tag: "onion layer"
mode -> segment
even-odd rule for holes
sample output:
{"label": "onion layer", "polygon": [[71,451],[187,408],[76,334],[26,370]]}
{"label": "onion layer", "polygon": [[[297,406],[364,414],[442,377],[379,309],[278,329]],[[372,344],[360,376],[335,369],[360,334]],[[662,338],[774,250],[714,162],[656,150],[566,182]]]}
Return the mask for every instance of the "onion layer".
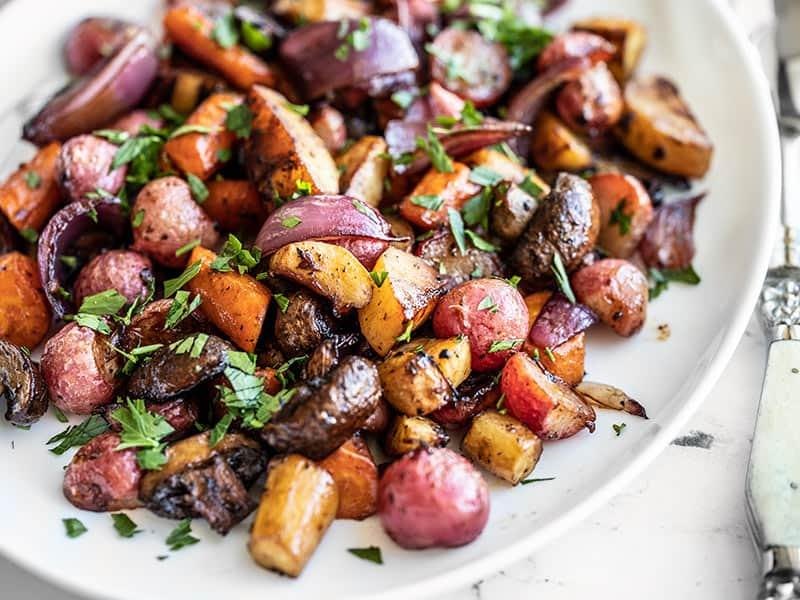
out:
{"label": "onion layer", "polygon": [[695,210],[698,203],[705,197],[705,192],[695,196],[668,203],[663,204],[656,209],[653,219],[649,225],[642,240],[639,245],[639,250],[645,265],[649,268],[664,269],[685,269],[690,266],[695,252],[693,233]]}
{"label": "onion layer", "polygon": [[347,37],[361,27],[359,20],[348,21],[349,28],[343,32],[338,21],[329,21],[312,24],[295,30],[286,37],[280,47],[280,55],[290,73],[295,73],[307,99],[317,98],[331,91],[349,87],[365,87],[374,94],[387,92],[385,85],[370,85],[373,78],[382,81],[391,80],[393,75],[418,69],[419,60],[407,33],[388,19],[370,17],[366,19],[370,27],[360,29],[370,38],[364,50],[355,50]]}
{"label": "onion layer", "polygon": [[132,28],[127,40],[112,57],[98,65],[89,73],[55,95],[23,128],[23,138],[41,146],[53,141],[64,141],[74,136],[101,128],[138,104],[155,78],[158,64],[155,48],[155,39],[143,28]]}
{"label": "onion layer", "polygon": [[116,52],[125,40],[127,28],[135,27],[124,21],[108,18],[89,17],[79,22],[70,32],[64,47],[64,57],[68,71],[74,75],[81,76],[89,72],[93,67],[104,59]]}
{"label": "onion layer", "polygon": [[[271,214],[264,223],[255,241],[255,245],[265,255],[271,254],[287,244],[313,239],[329,241],[348,248],[365,264],[374,259],[386,248],[385,244],[403,239],[392,236],[389,223],[373,208],[356,199],[342,195],[318,195],[298,198],[285,204]],[[377,241],[381,244],[368,244],[369,241]]]}
{"label": "onion layer", "polygon": [[57,318],[61,318],[74,307],[64,292],[67,269],[60,258],[83,235],[93,230],[103,231],[118,237],[123,235],[127,226],[127,220],[120,200],[116,198],[99,198],[97,199],[83,199],[72,203],[63,208],[54,215],[42,232],[39,238],[37,260],[45,294]]}
{"label": "onion layer", "polygon": [[589,308],[581,304],[573,304],[561,293],[557,292],[550,297],[543,307],[529,333],[529,339],[534,346],[554,348],[587,329],[599,320],[597,315]]}

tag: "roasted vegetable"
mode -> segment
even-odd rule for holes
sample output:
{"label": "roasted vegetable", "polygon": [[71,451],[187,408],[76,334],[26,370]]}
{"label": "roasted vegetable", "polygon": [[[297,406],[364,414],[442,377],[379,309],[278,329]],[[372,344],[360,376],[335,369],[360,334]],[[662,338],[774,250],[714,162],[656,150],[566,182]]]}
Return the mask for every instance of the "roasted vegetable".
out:
{"label": "roasted vegetable", "polygon": [[452,401],[427,416],[448,429],[459,428],[465,426],[475,416],[488,408],[497,406],[500,396],[499,387],[493,376],[486,374],[473,374],[456,390],[456,394]]}
{"label": "roasted vegetable", "polygon": [[275,339],[282,352],[288,357],[292,357],[310,353],[324,341],[331,337],[335,328],[335,323],[329,309],[319,299],[304,291],[298,291],[288,297],[286,308],[277,312],[275,320]]}
{"label": "roasted vegetable", "polygon": [[202,207],[209,217],[217,223],[222,230],[233,232],[253,230],[262,224],[269,211],[269,204],[262,199],[255,186],[249,180],[236,180],[216,179],[205,183],[209,194]]}
{"label": "roasted vegetable", "polygon": [[389,356],[378,368],[385,399],[398,411],[409,416],[429,414],[452,399],[454,390],[434,359],[423,351],[418,353],[414,347],[409,347],[405,350],[401,349]]}
{"label": "roasted vegetable", "polygon": [[630,77],[636,68],[646,44],[646,32],[643,26],[632,20],[619,18],[599,17],[592,17],[575,22],[573,26],[575,30],[587,32],[601,36],[613,44],[616,48],[613,56],[608,62],[609,67],[617,80],[622,84]]}
{"label": "roasted vegetable", "polygon": [[531,160],[543,170],[555,172],[562,171],[579,172],[588,168],[592,165],[593,159],[590,148],[577,135],[570,130],[562,120],[549,112],[543,112],[539,117],[534,126],[534,132],[531,139]]}
{"label": "roasted vegetable", "polygon": [[33,362],[28,353],[6,340],[0,339],[0,398],[4,398],[7,404],[5,415],[6,420],[17,426],[26,426],[38,420],[48,409],[48,400],[46,386],[40,372],[39,365]]}
{"label": "roasted vegetable", "polygon": [[600,211],[601,225],[598,241],[599,246],[610,256],[618,258],[629,258],[636,250],[654,216],[652,204],[649,194],[637,179],[630,175],[609,172],[595,174],[588,180]]}
{"label": "roasted vegetable", "polygon": [[446,446],[450,438],[439,424],[425,417],[418,416],[396,415],[386,434],[383,448],[388,455],[397,457],[422,447],[441,447]]}
{"label": "roasted vegetable", "polygon": [[702,178],[708,172],[713,152],[713,145],[675,85],[666,78],[654,76],[628,82],[624,91],[625,111],[615,131],[619,139],[630,152],[643,162],[662,172],[690,178]]}
{"label": "roasted vegetable", "polygon": [[433,168],[425,175],[411,192],[399,205],[399,211],[401,216],[418,228],[426,230],[432,230],[448,223],[448,209],[459,210],[469,198],[475,195],[480,191],[480,187],[470,181],[470,169],[462,163],[454,162],[451,172],[441,172]]}
{"label": "roasted vegetable", "polygon": [[342,444],[361,428],[376,409],[381,393],[378,371],[370,361],[361,357],[351,356],[346,358],[323,380],[310,380],[298,386],[290,399],[262,430],[261,435],[265,442],[279,453],[299,452],[315,460],[325,457]]}
{"label": "roasted vegetable", "polygon": [[93,135],[80,135],[70,139],[62,145],[55,168],[58,184],[69,203],[79,200],[87,195],[100,189],[113,196],[117,195],[125,183],[128,167],[124,165],[111,170],[118,147],[106,140]]}
{"label": "roasted vegetable", "polygon": [[542,451],[542,441],[522,423],[513,417],[490,410],[479,415],[474,419],[461,444],[462,451],[471,459],[496,476],[514,485],[531,473],[539,459]]}
{"label": "roasted vegetable", "polygon": [[410,332],[417,328],[426,320],[433,310],[442,285],[435,270],[424,261],[408,253],[389,247],[378,260],[373,269],[373,273],[387,273],[380,285],[370,278],[372,294],[368,304],[359,310],[358,315],[361,332],[375,352],[382,356],[386,355],[406,331]]}
{"label": "roasted vegetable", "polygon": [[331,474],[338,490],[339,502],[336,518],[361,520],[374,514],[377,510],[378,478],[378,470],[368,446],[362,438],[355,436],[346,442],[318,464]]}
{"label": "roasted vegetable", "polygon": [[154,283],[151,261],[146,257],[136,252],[123,250],[113,250],[98,255],[82,268],[76,280],[73,290],[73,295],[76,306],[80,306],[84,298],[108,290],[115,290],[124,297],[128,302],[132,302],[138,298],[142,300],[148,296],[149,290]]}
{"label": "roasted vegetable", "polygon": [[440,229],[430,237],[418,243],[415,250],[415,254],[423,259],[439,273],[439,278],[442,282],[442,291],[446,292],[463,283],[477,277],[501,277],[504,273],[503,265],[496,252],[470,247],[462,253],[451,231],[447,229]]}
{"label": "roasted vegetable", "polygon": [[248,549],[255,562],[261,566],[294,577],[298,577],[337,514],[339,499],[336,483],[328,471],[300,455],[291,454],[274,462],[269,470],[265,487],[251,531]]}
{"label": "roasted vegetable", "polygon": [[474,467],[464,458],[446,448],[421,448],[402,457],[393,463],[384,471],[380,481],[378,513],[385,531],[403,548],[452,547],[467,544],[479,536],[486,524],[489,514],[489,497],[488,486]]}
{"label": "roasted vegetable", "polygon": [[202,263],[198,274],[188,282],[187,287],[191,293],[199,295],[202,299],[200,310],[221,332],[225,334],[238,346],[249,353],[254,351],[265,319],[272,295],[268,288],[248,274],[241,274],[233,270],[222,272],[211,268],[218,256],[200,245],[193,249],[188,264]]}
{"label": "roasted vegetable", "polygon": [[50,326],[51,315],[41,284],[35,261],[19,252],[11,252],[0,256],[0,338],[8,341],[15,345],[33,349],[41,342]]}
{"label": "roasted vegetable", "polygon": [[307,121],[290,107],[288,101],[279,93],[261,86],[253,86],[247,97],[247,106],[253,114],[252,132],[245,142],[245,151],[249,175],[265,198],[272,198],[274,194],[282,198],[289,198],[297,189],[297,182],[308,182],[312,194],[329,193],[336,194],[339,190],[339,173],[333,160],[323,141]]}
{"label": "roasted vegetable", "polygon": [[166,327],[167,318],[175,300],[171,299],[163,299],[149,303],[137,314],[132,317],[131,322],[120,334],[120,347],[125,351],[129,352],[138,347],[156,345],[168,346],[185,338],[190,334],[199,332],[210,333],[208,325],[196,310],[182,320],[171,327]]}
{"label": "roasted vegetable", "polygon": [[340,151],[347,141],[347,133],[345,120],[341,112],[331,106],[323,105],[313,112],[309,119],[314,130],[324,142],[326,148],[332,153]]}
{"label": "roasted vegetable", "polygon": [[369,273],[360,263],[352,253],[342,247],[324,242],[309,241],[288,244],[272,255],[269,265],[270,271],[273,275],[288,278],[297,282],[329,299],[332,303],[336,313],[343,314],[354,308],[362,308],[368,305],[373,294],[372,283]]}
{"label": "roasted vegetable", "polygon": [[343,193],[358,199],[375,208],[379,207],[384,191],[384,181],[389,170],[390,162],[386,157],[387,145],[383,138],[375,136],[364,136],[356,142],[348,149],[336,158],[337,167],[341,170],[340,187]]}
{"label": "roasted vegetable", "polygon": [[30,161],[21,165],[0,187],[0,210],[18,231],[29,229],[40,231],[48,219],[59,205],[61,198],[57,182],[56,167],[62,144],[53,141],[39,150]]}
{"label": "roasted vegetable", "polygon": [[556,102],[557,111],[563,120],[573,129],[584,132],[591,136],[599,136],[617,123],[622,116],[623,106],[622,91],[605,63],[599,62],[584,72],[577,80],[569,82],[559,93]]}

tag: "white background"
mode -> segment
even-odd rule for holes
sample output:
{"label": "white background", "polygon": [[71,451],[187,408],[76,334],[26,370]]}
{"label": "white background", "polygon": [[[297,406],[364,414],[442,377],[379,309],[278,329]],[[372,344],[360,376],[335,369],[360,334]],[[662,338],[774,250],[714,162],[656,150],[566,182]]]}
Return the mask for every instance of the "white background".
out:
{"label": "white background", "polygon": [[[755,598],[760,572],[746,526],[743,495],[745,470],[766,350],[761,331],[753,319],[721,381],[684,433],[690,438],[703,437],[710,447],[670,445],[651,467],[614,500],[576,528],[532,556],[471,587],[453,591],[438,600],[477,598],[484,600],[509,600],[536,598],[551,600],[598,598],[665,600],[742,600]],[[44,599],[85,600],[46,584],[0,557],[0,598],[7,600],[39,600]],[[763,22],[769,0],[733,0],[744,26],[752,32]]]}

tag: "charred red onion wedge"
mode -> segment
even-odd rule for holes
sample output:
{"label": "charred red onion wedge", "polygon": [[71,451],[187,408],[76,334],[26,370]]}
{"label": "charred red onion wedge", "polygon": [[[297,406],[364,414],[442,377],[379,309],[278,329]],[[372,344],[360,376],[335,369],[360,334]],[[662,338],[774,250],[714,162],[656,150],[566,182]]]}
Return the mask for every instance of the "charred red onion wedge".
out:
{"label": "charred red onion wedge", "polygon": [[[530,133],[532,129],[529,125],[517,122],[485,118],[480,125],[472,126],[457,124],[449,129],[434,128],[437,137],[449,156],[457,159],[485,147],[494,145]],[[422,172],[430,166],[431,160],[428,154],[417,147],[417,138],[426,138],[428,123],[422,122],[392,120],[386,125],[385,138],[394,161],[394,171],[399,174],[413,174]],[[411,154],[410,159],[398,161],[401,156]]]}
{"label": "charred red onion wedge", "polygon": [[37,260],[44,291],[57,319],[61,317],[72,309],[72,304],[64,288],[67,269],[60,259],[71,245],[83,235],[95,229],[107,232],[121,238],[124,234],[128,222],[118,198],[100,198],[98,199],[83,199],[72,203],[63,208],[52,217],[39,238]]}
{"label": "charred red onion wedge", "polygon": [[572,304],[562,293],[554,293],[544,305],[529,333],[528,339],[536,346],[543,348],[553,348],[565,342],[575,335],[579,334],[597,322],[598,318],[592,310],[581,304]]}
{"label": "charred red onion wedge", "polygon": [[90,17],[79,22],[70,32],[64,47],[64,56],[67,68],[70,73],[77,76],[85,75],[97,64],[117,51],[125,40],[126,30],[134,26],[122,20],[107,18]]}
{"label": "charred red onion wedge", "polygon": [[23,138],[40,146],[56,140],[64,141],[74,136],[101,128],[138,104],[155,78],[158,64],[155,39],[143,28],[133,28],[128,35],[127,39],[113,56],[96,66],[87,74],[55,95],[23,128]]}
{"label": "charred red onion wedge", "polygon": [[[383,80],[419,68],[419,59],[407,33],[391,21],[381,18],[371,17],[348,22],[348,29],[344,30],[339,21],[320,22],[302,27],[290,33],[281,44],[280,55],[290,73],[295,73],[307,99],[317,98],[328,92],[349,87],[365,87],[374,93],[378,91],[385,92],[386,85],[375,86],[371,80]],[[356,50],[349,37],[355,32],[369,37],[363,50]]]}
{"label": "charred red onion wedge", "polygon": [[685,269],[690,266],[695,252],[693,237],[693,231],[696,205],[707,195],[703,193],[695,196],[664,204],[657,208],[653,219],[648,227],[642,240],[639,245],[639,250],[645,265],[649,268],[664,269]]}
{"label": "charred red onion wedge", "polygon": [[355,244],[355,240],[375,241],[386,243],[403,239],[392,236],[389,223],[374,209],[356,199],[342,195],[319,195],[298,198],[286,203],[271,214],[264,223],[255,241],[255,245],[265,255],[271,254],[287,244],[314,239],[337,243],[353,251],[362,262],[377,259],[376,252],[385,250],[385,246],[378,246],[363,244]]}
{"label": "charred red onion wedge", "polygon": [[[591,60],[584,58],[571,58],[564,61],[556,63],[534,79],[514,95],[509,105],[507,119],[530,125],[544,106],[551,93],[565,83],[577,80],[591,65]],[[517,140],[517,151],[527,156],[528,141]]]}

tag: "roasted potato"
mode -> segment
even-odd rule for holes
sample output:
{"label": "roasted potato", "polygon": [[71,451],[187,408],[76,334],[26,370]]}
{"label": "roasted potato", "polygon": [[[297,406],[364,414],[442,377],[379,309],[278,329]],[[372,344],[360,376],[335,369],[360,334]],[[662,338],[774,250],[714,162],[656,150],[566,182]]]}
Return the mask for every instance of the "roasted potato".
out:
{"label": "roasted potato", "polygon": [[497,190],[495,194],[495,200],[491,208],[491,229],[494,234],[508,242],[512,242],[521,236],[534,214],[538,206],[538,202],[536,198],[530,195],[521,188],[515,184],[509,184]]}
{"label": "roasted potato", "polygon": [[61,149],[60,142],[52,142],[38,151],[30,161],[21,165],[0,187],[0,210],[17,230],[29,229],[40,231],[61,203],[61,195],[58,185],[56,167]]}
{"label": "roasted potato", "polygon": [[275,84],[275,77],[269,66],[261,59],[238,44],[225,49],[216,42],[212,33],[215,26],[214,20],[199,7],[188,3],[181,3],[168,9],[163,20],[164,29],[169,39],[184,52],[201,63],[209,66],[219,72],[235,86],[243,90],[250,89],[255,83],[270,86]]}
{"label": "roasted potato", "polygon": [[260,86],[253,86],[247,97],[247,105],[253,114],[252,133],[245,141],[246,163],[250,177],[264,197],[271,199],[275,193],[282,198],[289,198],[296,190],[298,181],[310,183],[312,194],[329,193],[336,194],[339,190],[339,172],[323,141],[307,121],[288,106],[288,100],[276,91]]}
{"label": "roasted potato", "polygon": [[492,371],[501,367],[508,357],[521,346],[528,332],[528,311],[522,297],[514,286],[503,280],[486,278],[469,281],[455,288],[442,297],[433,315],[433,328],[437,337],[464,336],[469,340],[472,370],[482,372]]}
{"label": "roasted potato", "polygon": [[414,188],[409,195],[405,197],[399,206],[399,212],[401,216],[417,227],[424,230],[431,230],[436,229],[448,222],[448,208],[459,210],[468,199],[480,192],[481,187],[470,181],[470,169],[464,163],[454,162],[452,173],[440,172],[432,167]]}
{"label": "roasted potato", "polygon": [[608,172],[593,175],[589,180],[593,194],[600,210],[601,223],[598,244],[609,256],[617,258],[629,258],[636,250],[654,216],[653,206],[648,192],[635,177],[621,173]]}
{"label": "roasted potato", "polygon": [[461,450],[468,457],[496,476],[514,485],[531,473],[539,459],[542,451],[542,442],[529,428],[512,416],[499,413],[493,409],[479,414],[472,422],[461,444]]}
{"label": "roasted potato", "polygon": [[441,447],[446,446],[450,438],[441,425],[427,418],[419,416],[396,415],[386,434],[383,447],[387,455],[396,457],[412,451],[423,446],[428,447]]}
{"label": "roasted potato", "polygon": [[171,161],[182,173],[195,175],[202,180],[208,179],[225,164],[220,156],[226,152],[230,152],[236,139],[236,134],[225,127],[228,110],[242,103],[243,98],[240,94],[228,93],[215,93],[204,100],[192,113],[186,121],[186,125],[209,128],[209,132],[190,132],[168,139],[164,146],[164,151]]}
{"label": "roasted potato", "polygon": [[502,176],[504,180],[512,183],[519,184],[523,182],[527,177],[541,190],[540,197],[547,195],[551,187],[532,170],[526,168],[519,163],[513,160],[500,151],[490,148],[484,148],[471,154],[464,159],[465,163],[472,168],[482,166]]}
{"label": "roasted potato", "polygon": [[339,494],[335,481],[326,469],[297,454],[291,454],[274,462],[269,469],[264,491],[253,524],[248,545],[248,549],[252,557],[260,566],[294,577],[298,577],[338,512]]}
{"label": "roasted potato", "polygon": [[441,339],[436,338],[428,339],[417,339],[405,348],[424,352],[432,357],[447,380],[455,389],[471,374],[471,361],[470,344],[467,336],[459,336]]}
{"label": "roasted potato", "polygon": [[599,316],[601,321],[610,327],[621,336],[628,337],[638,332],[643,325],[646,318],[649,290],[647,278],[636,266],[626,260],[616,259],[603,259],[579,270],[571,277],[571,283],[578,301],[592,309]]}
{"label": "roasted potato", "polygon": [[219,272],[211,269],[211,263],[217,258],[216,253],[199,246],[193,249],[189,261],[189,265],[200,261],[201,265],[199,273],[187,283],[187,289],[193,294],[198,294],[202,299],[200,310],[220,331],[224,333],[238,346],[249,353],[254,351],[265,319],[272,295],[268,288],[248,274],[241,274],[235,271]]}
{"label": "roasted potato", "polygon": [[373,207],[377,208],[381,202],[384,190],[384,181],[388,173],[390,162],[386,155],[387,145],[384,139],[378,136],[364,136],[336,158],[337,167],[341,169],[340,188],[344,194],[358,199]]}
{"label": "roasted potato", "polygon": [[630,81],[624,89],[625,111],[615,130],[617,137],[628,150],[640,160],[658,170],[669,174],[691,178],[702,178],[709,169],[713,152],[713,144],[672,82],[663,77],[652,76],[646,78]]}
{"label": "roasted potato", "polygon": [[373,281],[368,272],[351,252],[340,246],[316,241],[306,241],[286,245],[272,255],[269,265],[270,272],[274,275],[290,279],[329,299],[332,303],[336,313],[343,314],[354,308],[360,309],[368,305],[373,295]]}
{"label": "roasted potato", "polygon": [[567,127],[563,121],[550,112],[544,111],[540,115],[534,125],[534,129],[531,139],[530,159],[539,167],[547,171],[557,172],[561,171],[578,172],[588,168],[592,165],[593,161],[592,153],[588,146]]}
{"label": "roasted potato", "polygon": [[643,26],[632,20],[619,18],[599,17],[592,17],[578,21],[573,25],[573,29],[598,35],[612,43],[616,48],[614,55],[608,62],[609,67],[617,80],[622,84],[629,79],[639,62],[646,43],[646,32]]}
{"label": "roasted potato", "polygon": [[0,337],[18,346],[23,346],[29,349],[35,348],[42,340],[50,327],[51,313],[41,285],[39,271],[34,260],[18,252],[11,252],[0,257]]}
{"label": "roasted potato", "polygon": [[387,272],[387,276],[380,286],[369,277],[372,288],[372,296],[368,304],[358,311],[360,330],[374,351],[384,357],[406,331],[411,332],[422,324],[433,311],[442,284],[436,271],[423,260],[408,253],[390,247],[381,256],[372,270],[377,273]]}
{"label": "roasted potato", "polygon": [[399,349],[378,366],[378,370],[385,399],[399,412],[411,416],[428,414],[443,406],[453,398],[453,389],[436,362],[431,356],[423,351],[419,353],[411,344],[404,349]]}
{"label": "roasted potato", "polygon": [[574,130],[583,132],[591,136],[599,136],[617,123],[622,116],[623,106],[622,92],[616,80],[604,62],[599,62],[581,74],[579,78],[566,84],[558,94],[556,101],[556,108],[560,117]]}
{"label": "roasted potato", "polygon": [[293,21],[298,24],[313,23],[323,21],[338,21],[343,19],[364,17],[370,13],[369,4],[361,0],[276,0],[271,9],[277,14]]}
{"label": "roasted potato", "polygon": [[453,547],[467,544],[479,536],[488,521],[489,511],[489,495],[488,486],[479,473],[466,459],[446,448],[421,448],[403,456],[394,462],[384,471],[380,481],[378,511],[382,524],[388,535],[404,548]]}
{"label": "roasted potato", "polygon": [[331,153],[335,153],[342,149],[347,140],[347,132],[345,120],[341,112],[334,108],[328,105],[322,105],[313,112],[309,117],[309,121],[315,131],[323,141],[326,147]]}
{"label": "roasted potato", "polygon": [[567,438],[574,435],[584,428],[594,431],[595,413],[572,389],[559,379],[549,373],[524,353],[519,352],[513,355],[504,366],[501,377],[500,388],[504,395],[504,405],[512,415],[521,421],[540,437],[546,440]]}
{"label": "roasted potato", "polygon": [[376,513],[377,509],[378,479],[378,470],[367,444],[361,437],[354,436],[318,464],[331,474],[338,490],[339,502],[336,518],[362,520]]}

